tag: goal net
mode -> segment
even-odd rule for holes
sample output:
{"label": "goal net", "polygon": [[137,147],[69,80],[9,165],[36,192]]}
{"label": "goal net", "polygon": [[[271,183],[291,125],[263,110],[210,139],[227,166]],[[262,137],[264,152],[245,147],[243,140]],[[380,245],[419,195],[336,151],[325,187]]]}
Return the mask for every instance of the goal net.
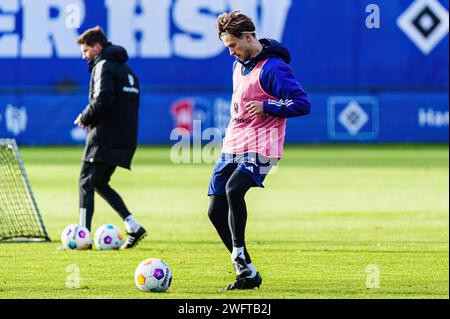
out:
{"label": "goal net", "polygon": [[28,178],[20,155],[16,143],[14,139],[0,139],[0,242],[16,242],[39,241],[50,241],[34,198]]}

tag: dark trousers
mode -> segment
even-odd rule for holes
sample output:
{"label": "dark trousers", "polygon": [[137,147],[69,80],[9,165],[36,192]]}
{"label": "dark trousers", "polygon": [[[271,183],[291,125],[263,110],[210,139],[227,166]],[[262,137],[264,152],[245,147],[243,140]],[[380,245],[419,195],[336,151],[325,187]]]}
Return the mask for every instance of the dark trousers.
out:
{"label": "dark trousers", "polygon": [[110,179],[116,168],[116,166],[98,162],[83,162],[79,179],[79,195],[80,219],[80,223],[84,223],[88,230],[91,230],[91,224],[94,211],[94,196],[96,192],[118,213],[123,220],[131,215],[119,194],[109,186]]}

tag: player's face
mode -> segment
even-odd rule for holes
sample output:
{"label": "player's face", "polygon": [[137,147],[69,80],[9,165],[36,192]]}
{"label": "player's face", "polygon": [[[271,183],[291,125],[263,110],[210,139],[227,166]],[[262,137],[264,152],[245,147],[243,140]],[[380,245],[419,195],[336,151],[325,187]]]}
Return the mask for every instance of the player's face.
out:
{"label": "player's face", "polygon": [[251,35],[245,34],[242,37],[238,38],[230,34],[226,34],[221,38],[224,44],[229,50],[230,55],[231,55],[242,61],[247,60],[251,55]]}
{"label": "player's face", "polygon": [[80,49],[82,53],[82,58],[86,60],[92,61],[101,51],[102,46],[98,43],[97,43],[92,46],[86,45],[87,44],[82,44],[80,45]]}

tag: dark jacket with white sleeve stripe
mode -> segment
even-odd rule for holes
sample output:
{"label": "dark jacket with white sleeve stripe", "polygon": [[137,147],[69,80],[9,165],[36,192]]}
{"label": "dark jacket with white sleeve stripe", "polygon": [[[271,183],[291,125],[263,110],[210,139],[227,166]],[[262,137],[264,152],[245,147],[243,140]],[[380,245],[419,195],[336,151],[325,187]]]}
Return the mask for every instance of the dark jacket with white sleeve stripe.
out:
{"label": "dark jacket with white sleeve stripe", "polygon": [[89,128],[86,140],[86,145],[83,155],[83,160],[90,162],[101,162],[130,169],[133,156],[137,146],[138,122],[138,113],[140,97],[139,80],[131,68],[127,65],[128,55],[124,48],[108,43],[101,52],[89,65],[91,74],[89,96],[89,103],[82,113],[81,122]]}

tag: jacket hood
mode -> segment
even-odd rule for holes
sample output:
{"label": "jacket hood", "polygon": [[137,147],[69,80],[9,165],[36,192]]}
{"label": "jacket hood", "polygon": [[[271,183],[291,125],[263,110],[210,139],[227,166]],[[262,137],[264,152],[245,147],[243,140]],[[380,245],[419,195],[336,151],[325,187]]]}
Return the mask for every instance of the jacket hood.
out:
{"label": "jacket hood", "polygon": [[249,59],[245,61],[240,61],[246,68],[254,66],[260,61],[271,57],[275,57],[280,59],[284,61],[285,63],[289,64],[291,61],[291,55],[287,48],[277,41],[272,39],[265,38],[258,40],[263,46],[263,50],[255,57]]}
{"label": "jacket hood", "polygon": [[127,51],[123,47],[116,45],[114,45],[110,42],[109,41],[105,47],[104,47],[102,51],[95,59],[90,62],[89,61],[90,71],[91,71],[94,66],[99,62],[103,60],[107,60],[112,61],[123,64],[128,60],[128,56]]}

